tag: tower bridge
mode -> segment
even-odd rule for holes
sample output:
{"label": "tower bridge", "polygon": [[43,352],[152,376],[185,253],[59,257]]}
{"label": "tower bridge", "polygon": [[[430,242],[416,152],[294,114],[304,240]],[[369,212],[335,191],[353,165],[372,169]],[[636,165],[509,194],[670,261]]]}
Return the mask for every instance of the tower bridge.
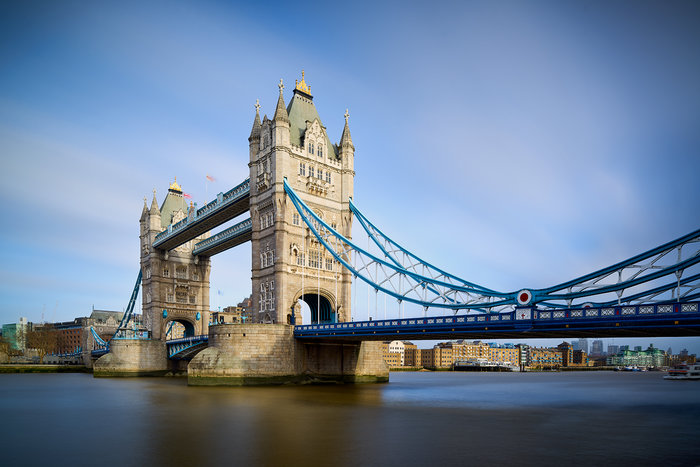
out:
{"label": "tower bridge", "polygon": [[[283,84],[280,79],[278,101],[271,120],[256,107],[249,139],[249,178],[200,208],[184,200],[182,187],[174,180],[160,206],[155,193],[149,209],[145,199],[140,221],[140,273],[128,309],[130,315],[140,286],[143,314],[148,333],[125,339],[123,322],[114,344],[102,343],[103,352],[111,350],[94,364],[96,374],[140,374],[187,368],[191,384],[245,384],[320,378],[347,381],[382,381],[389,378],[376,341],[394,339],[474,338],[698,335],[700,328],[700,230],[598,271],[546,288],[500,292],[448,273],[401,246],[370,221],[353,202],[355,148],[350,135],[347,110],[339,143],[333,145],[319,116],[303,73],[285,106]],[[210,257],[251,241],[252,323],[209,326]],[[352,294],[361,280],[375,297],[375,318],[359,321]],[[379,293],[398,304],[397,316],[376,319]],[[355,219],[369,241],[366,249],[352,241],[352,226]],[[185,330],[183,339],[168,339],[173,323],[179,323]],[[215,234],[210,231],[247,213],[243,220]],[[310,322],[302,322],[301,301],[310,309]],[[404,315],[406,304],[422,311],[419,315]]]}

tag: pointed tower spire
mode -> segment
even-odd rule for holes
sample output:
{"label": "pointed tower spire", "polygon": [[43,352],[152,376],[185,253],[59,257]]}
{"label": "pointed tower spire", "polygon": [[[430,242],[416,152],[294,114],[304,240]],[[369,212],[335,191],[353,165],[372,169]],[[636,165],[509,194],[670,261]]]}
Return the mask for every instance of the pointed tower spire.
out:
{"label": "pointed tower spire", "polygon": [[156,197],[156,191],[154,187],[153,192],[153,199],[151,204],[150,213],[151,215],[155,214],[160,215],[160,211]]}
{"label": "pointed tower spire", "polygon": [[344,115],[345,119],[345,123],[343,131],[341,137],[340,144],[341,148],[348,146],[354,150],[354,146],[351,137],[348,122],[349,113],[347,108]]}
{"label": "pointed tower spire", "polygon": [[140,219],[140,221],[144,221],[146,218],[148,214],[147,198],[145,196],[144,198],[144,203],[141,216]]}
{"label": "pointed tower spire", "polygon": [[251,142],[254,140],[259,140],[261,131],[261,123],[259,113],[260,106],[259,104],[259,100],[256,100],[255,108],[256,112],[251,133],[248,140]]}
{"label": "pointed tower spire", "polygon": [[275,112],[273,119],[274,122],[284,122],[289,124],[289,120],[286,108],[284,103],[283,92],[284,87],[282,78],[280,79],[279,88],[279,96]]}

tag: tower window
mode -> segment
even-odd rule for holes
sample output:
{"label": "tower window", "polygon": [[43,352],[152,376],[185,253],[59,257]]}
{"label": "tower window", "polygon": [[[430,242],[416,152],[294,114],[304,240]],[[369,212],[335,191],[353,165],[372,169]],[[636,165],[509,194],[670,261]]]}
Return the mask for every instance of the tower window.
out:
{"label": "tower window", "polygon": [[330,171],[326,171],[325,178],[326,178],[326,182],[331,183],[331,175]]}
{"label": "tower window", "polygon": [[301,176],[305,176],[306,174],[306,168],[304,163],[300,163],[299,166],[299,173]]}
{"label": "tower window", "polygon": [[314,154],[314,144],[315,143],[311,142],[309,144],[309,154]]}
{"label": "tower window", "polygon": [[311,250],[310,253],[309,262],[308,266],[311,268],[319,268],[321,267],[320,252],[317,250]]}
{"label": "tower window", "polygon": [[163,277],[170,277],[169,274],[169,270],[168,268],[164,268],[163,271]]}
{"label": "tower window", "polygon": [[323,173],[322,169],[319,168],[317,173],[317,177],[320,179],[323,179]]}
{"label": "tower window", "polygon": [[319,143],[318,150],[318,155],[319,157],[323,157],[323,146],[320,144]]}
{"label": "tower window", "polygon": [[310,177],[314,177],[315,176],[314,173],[315,173],[314,168],[315,167],[311,166],[309,168],[309,175]]}
{"label": "tower window", "polygon": [[298,212],[294,212],[293,215],[293,224],[296,225],[300,225],[300,217]]}

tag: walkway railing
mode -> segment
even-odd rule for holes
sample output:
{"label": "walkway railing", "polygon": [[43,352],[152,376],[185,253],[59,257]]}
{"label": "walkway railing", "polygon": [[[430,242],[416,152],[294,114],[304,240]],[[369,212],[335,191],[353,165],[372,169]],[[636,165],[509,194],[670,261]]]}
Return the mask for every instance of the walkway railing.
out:
{"label": "walkway railing", "polygon": [[252,231],[252,220],[249,218],[229,228],[224,230],[209,238],[195,244],[192,254],[197,255],[204,251],[233,238],[248,232]]}
{"label": "walkway railing", "polygon": [[224,207],[240,199],[249,194],[250,183],[250,179],[246,179],[245,181],[225,193],[219,193],[216,199],[210,202],[201,208],[197,209],[195,213],[176,223],[168,226],[166,230],[156,235],[153,246],[157,247],[173,235],[187,227],[200,222]]}

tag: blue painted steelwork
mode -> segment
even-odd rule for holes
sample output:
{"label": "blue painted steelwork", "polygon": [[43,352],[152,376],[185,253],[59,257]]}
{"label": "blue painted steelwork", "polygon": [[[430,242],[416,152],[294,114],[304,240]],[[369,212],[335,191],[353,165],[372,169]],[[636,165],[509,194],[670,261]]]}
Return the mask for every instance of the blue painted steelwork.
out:
{"label": "blue painted steelwork", "polygon": [[221,210],[234,203],[248,196],[250,191],[250,178],[246,180],[232,189],[225,193],[219,193],[216,199],[210,202],[205,206],[194,211],[184,219],[174,224],[169,225],[166,230],[157,234],[153,243],[153,245],[156,249],[173,236],[186,228],[191,227],[205,221]]}
{"label": "blue painted steelwork", "polygon": [[[381,291],[399,300],[418,304],[425,307],[449,308],[454,310],[467,309],[479,310],[493,308],[498,306],[515,304],[515,293],[507,294],[495,292],[486,292],[480,288],[461,286],[418,274],[405,269],[393,261],[389,262],[375,256],[343,236],[317,216],[297,195],[285,179],[284,188],[301,217],[319,242],[330,252],[333,257],[357,277],[369,284],[377,291]],[[364,260],[364,264],[360,269],[350,263],[350,256],[353,252]],[[469,295],[469,300],[458,301],[452,298],[458,292]],[[434,295],[430,300],[424,299],[423,291],[431,291]],[[402,279],[407,283],[407,291],[402,291]],[[383,279],[379,280],[379,269],[383,275]],[[330,245],[329,240],[334,240],[335,246]],[[370,265],[375,266],[374,274]]]}
{"label": "blue painted steelwork", "polygon": [[127,326],[132,317],[133,312],[139,291],[142,278],[142,272],[139,268],[139,273],[128,304],[125,312],[114,336],[115,337],[123,335],[127,329]]}
{"label": "blue painted steelwork", "polygon": [[173,359],[178,359],[185,358],[198,351],[206,347],[208,343],[208,335],[201,335],[197,336],[187,337],[177,339],[173,339],[166,342],[168,353],[168,358]]}
{"label": "blue painted steelwork", "polygon": [[[366,218],[350,199],[349,205],[351,210],[369,237],[384,254],[387,258],[391,259],[396,265],[404,269],[409,269],[422,276],[427,275],[435,280],[441,278],[446,282],[454,281],[459,285],[473,288],[484,292],[502,296],[503,294],[458,277],[448,273],[423,260],[404,248],[386,235]],[[412,265],[405,265],[406,257],[413,260]],[[419,267],[423,270],[419,271]]]}
{"label": "blue painted steelwork", "polygon": [[[445,272],[408,251],[387,236],[366,218],[351,201],[349,206],[363,228],[385,258],[375,256],[345,238],[320,219],[295,193],[285,179],[285,189],[300,215],[313,234],[336,259],[364,282],[398,300],[419,304],[426,309],[430,307],[494,312],[512,309],[517,305],[524,306],[538,305],[545,308],[558,309],[569,308],[586,303],[592,306],[602,306],[688,300],[700,297],[700,276],[697,272],[700,265],[700,230],[599,271],[545,289],[523,289],[517,292],[497,292]],[[363,263],[359,265],[350,263],[352,253]]]}
{"label": "blue painted steelwork", "polygon": [[75,350],[73,352],[55,353],[51,353],[50,356],[65,357],[63,358],[70,357],[76,357],[81,355],[82,353],[82,348],[81,346],[77,346]]}
{"label": "blue painted steelwork", "polygon": [[520,338],[608,336],[612,337],[637,336],[665,336],[700,335],[700,302],[675,302],[644,305],[561,309],[558,310],[540,309],[534,307],[518,308],[514,311],[490,315],[475,314],[351,322],[330,324],[297,325],[294,330],[294,337],[300,339],[373,340],[402,339],[425,339],[467,337],[482,338],[516,337]]}
{"label": "blue painted steelwork", "polygon": [[195,244],[192,253],[194,256],[204,253],[208,250],[213,248],[225,242],[248,233],[252,232],[252,220],[249,218],[239,223],[238,223],[231,227],[222,231],[211,237]]}
{"label": "blue painted steelwork", "polygon": [[172,329],[175,323],[175,321],[171,321],[168,326],[166,331],[165,335],[166,341],[172,332]]}
{"label": "blue painted steelwork", "polygon": [[[142,279],[142,272],[140,269],[129,301],[118,327],[116,331],[110,340],[117,339],[142,339],[147,337],[147,331],[140,331],[134,329],[130,329],[128,326],[131,320],[137,297],[139,292]],[[94,349],[91,351],[93,356],[99,356],[109,352],[109,342],[102,339],[93,327],[90,327],[94,342]],[[128,338],[127,334],[132,334]],[[144,332],[146,333],[146,337],[144,337]]]}

